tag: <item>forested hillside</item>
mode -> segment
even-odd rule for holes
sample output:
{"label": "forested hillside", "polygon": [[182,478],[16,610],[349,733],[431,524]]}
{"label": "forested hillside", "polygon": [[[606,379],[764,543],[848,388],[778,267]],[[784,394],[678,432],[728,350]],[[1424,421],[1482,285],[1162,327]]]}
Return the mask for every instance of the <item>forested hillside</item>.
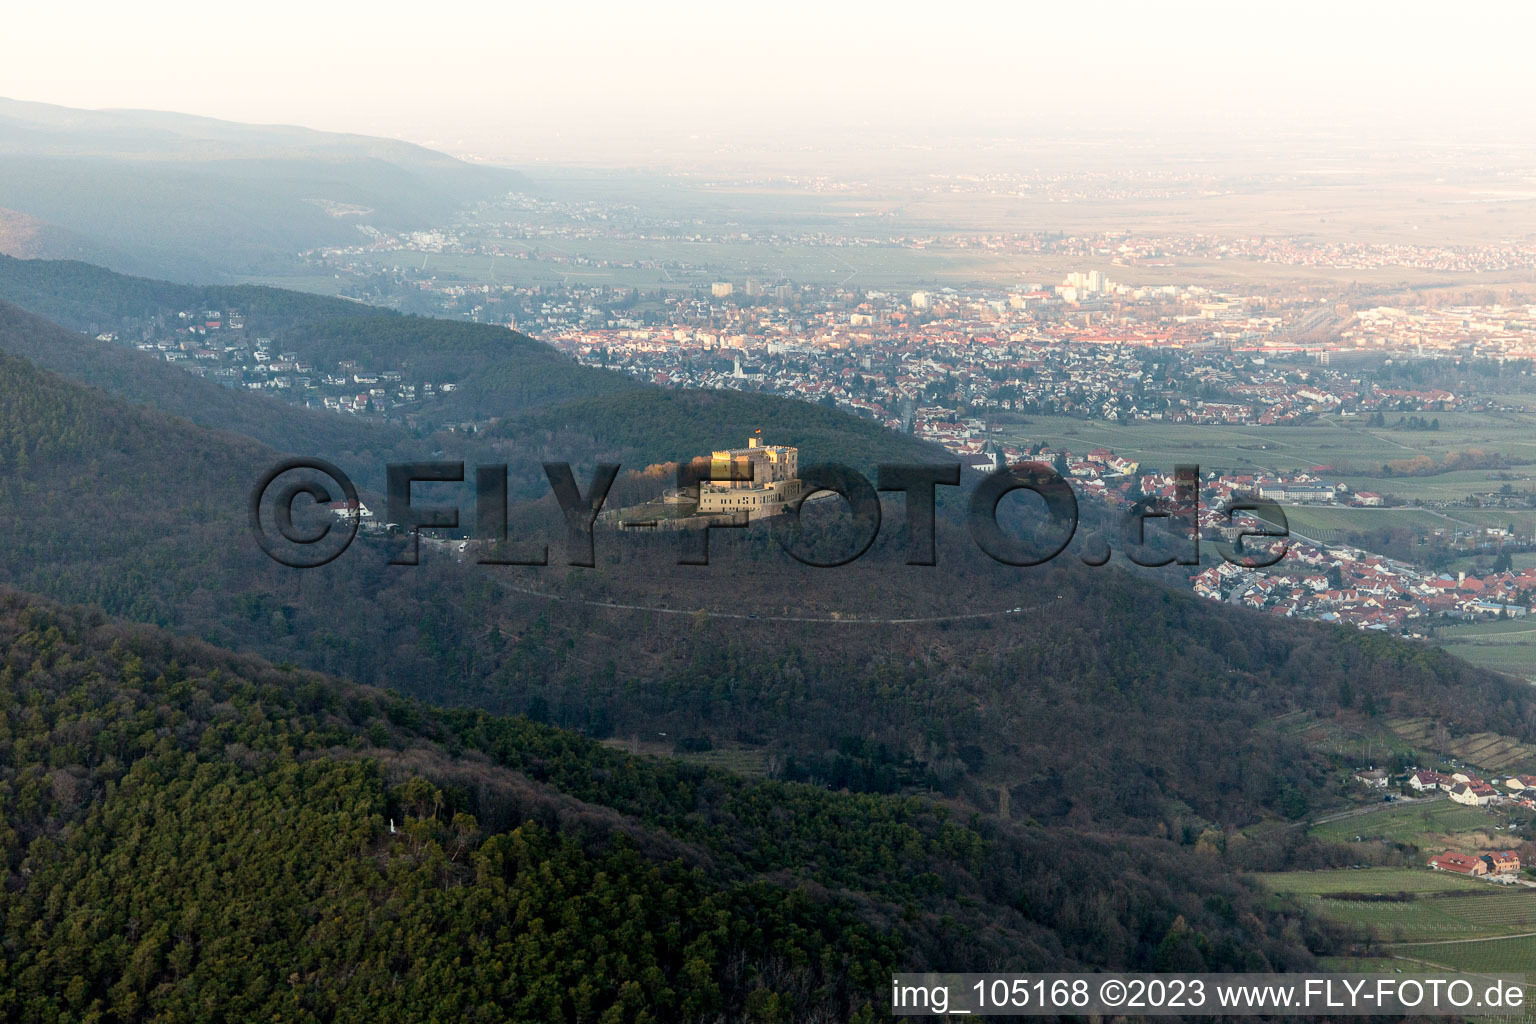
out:
{"label": "forested hillside", "polygon": [[304,409],[261,394],[229,388],[188,373],[164,361],[63,328],[8,303],[0,302],[0,351],[11,353],[74,380],[210,428],[242,434],[280,451],[307,454],[322,452],[330,455],[374,459],[409,449],[409,434],[399,427]]}
{"label": "forested hillside", "polygon": [[0,1019],[21,1021],[191,1019],[588,1019],[646,1021],[874,1019],[891,969],[991,963],[1016,968],[1300,969],[1311,965],[1297,927],[1209,857],[1150,840],[1085,839],[1066,831],[965,821],[920,799],[832,794],[814,786],[744,780],[671,762],[620,755],[565,731],[470,711],[444,711],[6,592],[0,598]]}
{"label": "forested hillside", "polygon": [[[842,1020],[880,1011],[871,987],[892,967],[1302,969],[1330,934],[1271,910],[1234,872],[1332,861],[1302,830],[1241,831],[1265,819],[1295,820],[1333,799],[1339,763],[1274,720],[1303,709],[1348,734],[1392,716],[1425,716],[1453,735],[1492,730],[1536,740],[1532,691],[1420,645],[1213,606],[1116,567],[1086,568],[1074,548],[1046,567],[1010,568],[981,555],[958,513],[973,482],[950,495],[936,532],[939,566],[906,566],[907,521],[898,495],[870,552],[837,570],[804,566],[781,551],[772,524],[714,532],[709,566],[680,566],[677,533],[598,530],[596,568],[572,567],[539,461],[570,461],[583,486],[602,459],[639,469],[736,442],[752,430],[801,447],[802,462],[924,461],[929,449],[832,410],[757,396],[668,392],[576,365],[506,330],[394,316],[282,292],[253,291],[241,301],[274,332],[305,332],[336,359],[370,347],[479,369],[470,401],[507,401],[483,431],[402,434],[359,420],[315,424],[238,392],[214,393],[11,309],[1,312],[0,405],[0,582],[94,609],[68,612],[13,593],[0,613],[1,1017],[18,1020],[230,1015],[310,1019],[449,1016],[637,1020]],[[247,495],[282,447],[376,463],[392,450],[511,464],[515,499],[512,540],[548,544],[549,566],[477,565],[490,549],[424,544],[419,566],[389,565],[406,540],[364,535],[337,561],[305,573],[274,564],[248,535]],[[599,740],[632,750],[721,755],[736,773],[619,753]],[[417,494],[424,505],[457,500],[466,529],[475,522],[472,484]],[[154,623],[238,654],[105,618]],[[835,549],[851,531],[833,525],[817,543]],[[108,390],[37,367],[17,350]],[[246,434],[206,428],[226,416]]]}
{"label": "forested hillside", "polygon": [[[199,635],[214,642],[445,703],[524,713],[600,737],[667,736],[749,749],[779,775],[872,792],[938,791],[990,813],[1008,796],[1012,817],[1190,838],[1212,823],[1244,824],[1266,814],[1295,818],[1327,795],[1327,764],[1295,739],[1265,728],[1272,717],[1298,708],[1345,716],[1432,715],[1458,734],[1488,727],[1536,736],[1530,692],[1424,647],[1217,609],[1112,568],[1086,569],[1069,556],[1041,569],[1011,569],[980,555],[963,529],[941,522],[938,567],[906,566],[899,518],[864,559],[836,571],[803,566],[784,555],[765,528],[716,532],[710,566],[677,566],[677,535],[599,534],[597,569],[566,568],[563,529],[516,538],[548,541],[554,565],[524,569],[481,565],[429,547],[415,568],[386,564],[402,542],[363,540],[326,567],[301,573],[271,562],[248,536],[245,497],[275,453],[239,436],[212,432],[80,387],[8,355],[0,358],[0,518],[9,532],[3,579],[26,589]],[[473,522],[469,488],[458,490],[465,523]]]}
{"label": "forested hillside", "polygon": [[294,346],[323,370],[331,371],[340,360],[359,360],[372,367],[408,365],[434,381],[459,384],[461,393],[441,396],[442,416],[507,415],[536,404],[639,387],[638,383],[618,373],[583,367],[539,342],[504,327],[404,315],[345,300],[253,285],[207,286],[187,285],[123,275],[87,264],[64,261],[20,260],[0,256],[0,299],[61,325],[92,334],[133,324],[157,324],[181,311],[240,310],[249,336],[270,336],[277,348]]}
{"label": "forested hillside", "polygon": [[824,406],[786,402],[775,396],[752,393],[647,388],[623,390],[545,406],[504,418],[490,431],[493,438],[514,448],[537,445],[539,450],[561,459],[633,462],[638,451],[650,462],[686,460],[718,448],[742,446],[755,430],[762,429],[765,443],[795,445],[820,460],[841,462],[873,475],[873,467],[879,462],[950,463],[954,458],[937,446]]}
{"label": "forested hillside", "polygon": [[370,315],[368,307],[342,299],[250,285],[193,285],[119,273],[79,261],[20,259],[0,255],[0,299],[73,329],[94,333],[113,328],[125,320],[148,318],[185,309],[248,308],[252,330],[261,330],[287,321],[340,318]]}
{"label": "forested hillside", "polygon": [[[415,375],[457,388],[420,403],[410,416],[416,435],[468,420],[493,424],[488,435],[472,452],[513,464],[514,493],[529,496],[543,491],[539,461],[618,461],[630,468],[703,454],[722,445],[738,445],[759,427],[777,443],[796,444],[824,458],[868,466],[879,460],[928,460],[944,457],[936,449],[836,410],[764,395],[668,391],[611,371],[583,367],[539,342],[497,326],[400,315],[337,299],[253,286],[189,286],[125,276],[82,263],[0,259],[0,350],[14,352],[60,374],[208,426],[244,433],[281,450],[333,457],[369,453],[378,464],[403,451],[432,450],[446,442],[412,447],[399,427],[296,410],[271,399],[199,380],[149,354],[50,329],[3,302],[89,335],[133,323],[153,323],[180,310],[240,309],[249,335],[271,336],[277,348],[294,347],[323,369],[351,359],[369,366],[409,365]],[[462,435],[447,442],[470,453]]]}

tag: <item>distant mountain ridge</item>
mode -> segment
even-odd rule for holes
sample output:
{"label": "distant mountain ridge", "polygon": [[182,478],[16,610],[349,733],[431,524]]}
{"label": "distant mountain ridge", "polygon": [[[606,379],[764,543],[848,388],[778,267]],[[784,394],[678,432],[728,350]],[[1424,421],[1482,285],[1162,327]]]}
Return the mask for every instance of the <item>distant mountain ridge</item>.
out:
{"label": "distant mountain ridge", "polygon": [[525,179],[511,169],[474,165],[408,142],[285,126],[250,125],[174,113],[127,110],[89,111],[0,98],[0,207],[32,219],[31,244],[45,249],[16,249],[17,254],[101,258],[118,270],[187,280],[228,279],[275,267],[303,249],[360,239],[359,223],[397,231],[440,223],[461,205],[521,187]]}
{"label": "distant mountain ridge", "polygon": [[60,156],[144,154],[159,157],[175,153],[205,159],[224,159],[265,154],[300,155],[349,159],[366,156],[421,168],[439,168],[470,177],[501,178],[504,171],[473,165],[415,143],[352,133],[328,132],[293,125],[251,124],[173,112],[124,108],[91,110],[0,98],[0,140],[13,152]]}

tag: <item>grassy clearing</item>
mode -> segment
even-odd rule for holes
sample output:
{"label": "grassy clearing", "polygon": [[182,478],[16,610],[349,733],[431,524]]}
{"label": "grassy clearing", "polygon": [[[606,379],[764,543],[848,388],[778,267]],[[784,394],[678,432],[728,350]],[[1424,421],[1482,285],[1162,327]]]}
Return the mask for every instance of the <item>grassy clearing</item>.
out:
{"label": "grassy clearing", "polygon": [[1294,738],[1314,750],[1349,762],[1374,763],[1399,754],[1411,762],[1426,760],[1426,748],[1411,742],[1382,722],[1338,719],[1332,716],[1320,717],[1310,711],[1303,710],[1285,714],[1272,719],[1266,727]]}
{"label": "grassy clearing", "polygon": [[1443,642],[1455,643],[1466,641],[1478,641],[1515,643],[1536,642],[1536,619],[1514,619],[1436,626],[1435,637]]}
{"label": "grassy clearing", "polygon": [[615,737],[602,741],[604,746],[627,753],[648,755],[657,757],[670,758],[706,767],[716,768],[750,777],[765,777],[768,773],[768,755],[765,751],[747,748],[726,748],[700,752],[678,753],[671,743],[656,741],[641,741],[634,743],[624,738]]}
{"label": "grassy clearing", "polygon": [[716,768],[751,777],[763,777],[767,775],[767,756],[763,751],[742,749],[725,749],[676,755],[679,760],[707,767]]}

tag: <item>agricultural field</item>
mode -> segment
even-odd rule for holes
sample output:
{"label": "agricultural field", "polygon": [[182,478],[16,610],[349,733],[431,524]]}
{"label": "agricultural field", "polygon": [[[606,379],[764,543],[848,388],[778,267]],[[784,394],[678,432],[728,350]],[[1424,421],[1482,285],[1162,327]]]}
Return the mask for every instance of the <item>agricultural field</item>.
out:
{"label": "agricultural field", "polygon": [[1150,423],[1142,422],[1123,425],[1114,422],[1063,417],[1029,415],[1026,423],[1010,426],[1003,421],[1003,435],[1084,451],[1100,445],[1156,468],[1171,468],[1176,464],[1193,462],[1205,469],[1238,469],[1273,472],[1352,463],[1378,468],[1384,462],[1417,454],[1413,451],[1355,429],[1334,424],[1278,428],[1272,427]]}
{"label": "agricultural field", "polygon": [[[1333,467],[1329,474],[1357,490],[1396,495],[1408,500],[1459,502],[1470,494],[1493,492],[1508,484],[1517,494],[1536,491],[1536,416],[1525,414],[1444,414],[1440,431],[1408,431],[1366,426],[1360,417],[1331,417],[1303,426],[1272,427],[1115,422],[1052,416],[1026,416],[1023,423],[1000,417],[996,427],[1004,440],[1040,442],[1077,451],[1103,446],[1159,469],[1193,462],[1205,469],[1231,469],[1272,473]],[[1427,476],[1384,476],[1381,471],[1384,464],[1422,454],[1440,461],[1449,453],[1471,449],[1495,450],[1511,459],[1512,468],[1460,470]]]}
{"label": "agricultural field", "polygon": [[[1418,868],[1279,873],[1255,876],[1268,890],[1293,899],[1309,912],[1360,930],[1390,944],[1456,939],[1490,938],[1536,931],[1536,891],[1522,886],[1502,886]],[[1376,900],[1350,899],[1348,895],[1381,895],[1395,898]]]}
{"label": "agricultural field", "polygon": [[1418,747],[1453,756],[1468,764],[1487,770],[1513,772],[1528,770],[1532,760],[1536,758],[1536,750],[1510,737],[1494,733],[1483,733],[1436,739],[1434,722],[1427,718],[1392,719],[1387,723],[1393,731]]}
{"label": "agricultural field", "polygon": [[1498,404],[1514,408],[1519,408],[1529,412],[1536,412],[1536,391],[1505,390],[1496,388],[1490,391],[1483,393],[1483,397]]}
{"label": "agricultural field", "polygon": [[424,252],[406,249],[377,254],[374,259],[465,284],[533,284],[561,281],[654,289],[690,290],[713,281],[757,277],[769,281],[789,277],[800,283],[834,284],[853,283],[872,288],[909,288],[980,281],[1015,281],[1028,269],[1017,259],[980,250],[947,248],[915,249],[892,245],[826,246],[739,241],[644,240],[557,237],[533,240],[491,239],[506,251],[528,253],[527,257]]}
{"label": "agricultural field", "polygon": [[1524,644],[1520,645],[1506,644],[1492,645],[1466,643],[1446,647],[1447,651],[1479,667],[1508,674],[1536,683],[1536,644]]}
{"label": "agricultural field", "polygon": [[[1453,573],[1461,571],[1470,574],[1480,574],[1488,571],[1492,560],[1487,553],[1476,555],[1470,555],[1452,560],[1447,566],[1445,572]],[[1518,571],[1536,567],[1536,552],[1513,552],[1510,556],[1511,567]]]}
{"label": "agricultural field", "polygon": [[[1446,970],[1477,973],[1526,973],[1536,964],[1536,889],[1520,886],[1503,886],[1419,867],[1330,870],[1258,874],[1251,877],[1279,899],[1291,901],[1313,915],[1333,921],[1378,944],[1371,957],[1322,957],[1319,968],[1328,971],[1413,974]],[[1435,807],[1445,825],[1457,824],[1451,807]],[[1337,824],[1355,824],[1378,816],[1372,815]],[[1392,813],[1381,822],[1390,831]],[[1366,900],[1351,897],[1361,895],[1386,898]],[[1536,990],[1527,985],[1528,998],[1536,995]],[[1524,1019],[1536,1020],[1536,1012],[1528,1012]]]}
{"label": "agricultural field", "polygon": [[1438,626],[1434,629],[1433,639],[1447,651],[1474,664],[1536,681],[1536,622],[1529,618],[1524,619]]}
{"label": "agricultural field", "polygon": [[[1427,533],[1459,526],[1454,520],[1437,512],[1412,508],[1358,508],[1306,505],[1284,505],[1284,510],[1289,528],[1293,534],[1324,543],[1343,543],[1350,534],[1372,530],[1404,527]],[[1536,515],[1528,515],[1535,527]]]}
{"label": "agricultural field", "polygon": [[1327,972],[1383,974],[1425,974],[1437,972],[1437,968],[1411,960],[1393,958],[1389,956],[1381,957],[1318,957],[1319,970]]}
{"label": "agricultural field", "polygon": [[1456,942],[1402,945],[1394,948],[1394,952],[1404,957],[1454,969],[1490,973],[1530,973],[1536,965],[1536,935],[1516,938],[1504,938],[1467,942]]}
{"label": "agricultural field", "polygon": [[767,754],[763,751],[751,749],[717,749],[717,750],[678,754],[674,755],[680,760],[704,767],[728,771],[735,774],[758,778],[768,776]]}
{"label": "agricultural field", "polygon": [[1424,759],[1425,748],[1414,744],[1392,729],[1378,722],[1363,723],[1346,721],[1329,716],[1319,716],[1309,710],[1298,710],[1276,716],[1265,725],[1306,744],[1309,748],[1346,762],[1362,764],[1376,763],[1400,755],[1411,761]]}
{"label": "agricultural field", "polygon": [[1365,957],[1318,957],[1319,970],[1329,972],[1379,975],[1528,974],[1525,990],[1526,1010],[1522,1016],[1479,1017],[1470,1019],[1492,1021],[1536,1021],[1536,1006],[1531,1002],[1536,996],[1536,985],[1529,976],[1531,964],[1536,962],[1536,948],[1531,945],[1534,939],[1453,940],[1444,943],[1412,944],[1392,947],[1392,955]]}
{"label": "agricultural field", "polygon": [[[1407,528],[1422,536],[1480,531],[1484,527],[1512,527],[1518,538],[1536,537],[1536,508],[1469,507],[1467,496],[1497,492],[1507,485],[1525,501],[1536,492],[1536,414],[1452,414],[1442,415],[1440,431],[1409,431],[1366,427],[1360,417],[1333,417],[1308,426],[1269,428],[1188,424],[1128,423],[1030,415],[1021,422],[1001,418],[996,429],[1007,440],[1045,443],[1079,452],[1102,446],[1156,468],[1193,463],[1206,470],[1237,469],[1259,472],[1281,472],[1333,466],[1330,476],[1352,487],[1430,503],[1452,502],[1451,508],[1361,508],[1303,505],[1284,506],[1292,533],[1323,544],[1345,544],[1353,534],[1386,528]],[[1480,625],[1448,627],[1430,624],[1435,639],[1450,652],[1474,664],[1536,681],[1536,623],[1502,632]],[[1465,470],[1415,477],[1378,475],[1381,464],[1421,453],[1442,460],[1446,453],[1480,447],[1502,452],[1519,464],[1507,470]],[[1486,572],[1493,555],[1462,559],[1455,569]],[[1510,559],[1516,567],[1536,565],[1536,552],[1519,552]],[[1485,762],[1484,767],[1499,768],[1536,753],[1528,750],[1510,758]]]}
{"label": "agricultural field", "polygon": [[1521,462],[1507,469],[1462,469],[1421,476],[1383,476],[1376,474],[1341,473],[1340,478],[1354,490],[1396,495],[1408,501],[1443,502],[1462,503],[1469,495],[1499,492],[1507,483],[1516,494],[1529,496],[1536,488],[1536,466]]}
{"label": "agricultural field", "polygon": [[1383,805],[1370,813],[1315,825],[1309,832],[1312,836],[1331,842],[1373,841],[1383,840],[1426,848],[1424,840],[1465,833],[1496,833],[1502,818],[1484,809],[1464,805],[1445,799]]}
{"label": "agricultural field", "polygon": [[1340,869],[1287,872],[1257,873],[1249,876],[1270,891],[1315,898],[1326,893],[1392,894],[1402,892],[1415,893],[1464,892],[1480,893],[1490,888],[1489,884],[1416,866],[1395,868]]}
{"label": "agricultural field", "polygon": [[1476,894],[1446,893],[1437,895],[1419,894],[1407,901],[1359,902],[1314,897],[1310,908],[1321,915],[1344,924],[1366,929],[1383,941],[1392,943],[1437,939],[1454,939],[1496,936],[1536,930],[1536,893],[1522,887],[1502,887],[1487,883],[1475,883],[1488,891]]}

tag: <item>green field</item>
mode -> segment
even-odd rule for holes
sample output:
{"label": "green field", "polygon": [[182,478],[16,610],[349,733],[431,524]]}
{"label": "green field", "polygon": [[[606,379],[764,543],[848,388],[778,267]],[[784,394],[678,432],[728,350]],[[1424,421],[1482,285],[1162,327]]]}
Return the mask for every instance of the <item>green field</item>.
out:
{"label": "green field", "polygon": [[1531,973],[1536,966],[1536,935],[1527,937],[1495,939],[1473,942],[1457,942],[1434,944],[1413,944],[1396,947],[1394,951],[1402,956],[1460,970],[1494,973]]}
{"label": "green field", "polygon": [[684,753],[678,753],[672,744],[653,740],[633,742],[619,737],[614,737],[603,741],[603,745],[612,749],[634,754],[642,754],[664,758],[670,758],[706,767],[719,769],[749,777],[766,777],[769,773],[768,754],[761,749],[735,747]]}
{"label": "green field", "polygon": [[1523,887],[1515,890],[1477,882],[1489,891],[1474,895],[1448,894],[1418,896],[1410,902],[1354,902],[1324,899],[1310,899],[1310,909],[1335,921],[1368,929],[1382,940],[1391,943],[1436,939],[1455,939],[1504,935],[1536,929],[1536,894]]}
{"label": "green field", "polygon": [[1464,942],[1454,940],[1449,943],[1399,946],[1394,948],[1395,956],[1359,957],[1318,957],[1319,969],[1326,972],[1355,973],[1375,975],[1443,975],[1448,973],[1487,974],[1527,974],[1526,1011],[1523,1015],[1468,1018],[1474,1020],[1511,1022],[1536,1020],[1536,1008],[1530,1001],[1536,997],[1536,985],[1529,976],[1536,952],[1529,944],[1531,939],[1495,939]]}
{"label": "green field", "polygon": [[1536,644],[1491,646],[1470,644],[1447,645],[1446,650],[1474,665],[1536,682]]}
{"label": "green field", "polygon": [[1454,757],[1470,765],[1493,772],[1525,772],[1536,759],[1536,749],[1510,736],[1492,732],[1462,734],[1454,737],[1442,736],[1437,739],[1435,721],[1427,717],[1388,719],[1388,727],[1417,748],[1431,750],[1438,754]]}
{"label": "green field", "polygon": [[1328,972],[1386,974],[1398,973],[1405,974],[1424,974],[1433,972],[1437,969],[1414,961],[1387,957],[1318,957],[1319,970]]}
{"label": "green field", "polygon": [[1522,408],[1527,411],[1536,412],[1536,393],[1529,391],[1514,391],[1494,390],[1483,395],[1491,401],[1510,407]]}
{"label": "green field", "polygon": [[1483,527],[1513,528],[1518,538],[1536,537],[1536,510],[1496,510],[1460,507],[1432,510],[1409,507],[1361,508],[1310,505],[1284,505],[1284,509],[1291,532],[1325,543],[1344,543],[1351,534],[1383,529],[1409,528],[1425,538],[1441,532],[1448,538],[1454,534],[1475,534]]}
{"label": "green field", "polygon": [[[1303,426],[1268,427],[1149,423],[1128,424],[1054,416],[1026,416],[1022,422],[1001,418],[996,426],[1003,440],[1040,442],[1078,452],[1102,446],[1154,468],[1170,469],[1177,464],[1198,464],[1202,469],[1278,473],[1333,467],[1319,475],[1342,481],[1356,491],[1372,491],[1411,500],[1463,503],[1469,495],[1496,492],[1506,485],[1519,495],[1536,491],[1536,414],[1444,414],[1440,431],[1408,431],[1366,427],[1360,417],[1331,417]],[[1297,518],[1321,534],[1314,539],[1333,543],[1347,531],[1385,525],[1408,525],[1429,530],[1515,524],[1520,535],[1536,534],[1536,511],[1455,507],[1441,514],[1415,509],[1299,508]],[[1422,454],[1442,462],[1448,453],[1472,449],[1495,451],[1511,459],[1512,468],[1463,470],[1424,476],[1383,476],[1382,465]]]}
{"label": "green field", "polygon": [[1528,619],[1494,620],[1483,622],[1436,626],[1435,637],[1444,643],[1466,643],[1475,642],[1502,643],[1508,645],[1518,645],[1526,643],[1536,636],[1536,620]]}
{"label": "green field", "polygon": [[[1453,574],[1460,571],[1472,574],[1480,574],[1488,570],[1491,560],[1487,553],[1476,555],[1470,555],[1452,560],[1446,567],[1445,571]],[[1511,567],[1517,571],[1536,567],[1536,552],[1514,552],[1510,554]]]}
{"label": "green field", "polygon": [[[1455,521],[1435,512],[1411,508],[1358,508],[1306,505],[1287,505],[1283,507],[1291,533],[1326,543],[1342,543],[1350,534],[1372,530],[1404,527],[1430,533],[1437,530],[1454,528],[1458,525]],[[1536,526],[1536,515],[1532,515],[1532,524]]]}
{"label": "green field", "polygon": [[1441,461],[1448,452],[1477,448],[1502,452],[1518,466],[1536,466],[1536,416],[1528,414],[1442,414],[1440,431],[1409,431],[1366,427],[1361,417],[1327,417],[1308,425],[1269,427],[1138,422],[1129,424],[1058,416],[1026,415],[1027,422],[1009,425],[1006,418],[998,422],[1004,434],[1085,450],[1101,445],[1161,468],[1194,460],[1212,468],[1243,468],[1273,472],[1332,466],[1346,481],[1361,480],[1360,490],[1394,490],[1412,481],[1426,496],[1440,489],[1453,498],[1474,490],[1497,490],[1505,482],[1520,492],[1536,489],[1530,468],[1506,471],[1519,480],[1487,483],[1498,471],[1468,470],[1427,477],[1382,477],[1382,464],[1423,454]]}
{"label": "green field", "polygon": [[1323,893],[1343,892],[1377,894],[1386,894],[1402,892],[1427,893],[1472,891],[1479,892],[1490,887],[1485,883],[1425,868],[1406,867],[1400,868],[1341,869],[1310,871],[1259,873],[1249,876],[1271,891],[1313,897]]}
{"label": "green field", "polygon": [[[1536,966],[1536,890],[1520,886],[1501,886],[1417,867],[1257,874],[1252,877],[1280,898],[1291,900],[1309,913],[1358,930],[1360,938],[1388,944],[1384,956],[1319,958],[1321,970],[1381,974],[1413,974],[1444,970],[1478,973],[1526,973]],[[1327,897],[1341,893],[1413,894],[1412,900],[1360,902]],[[1536,1011],[1528,1011],[1522,1020],[1536,1019]],[[1527,985],[1529,999],[1536,991]]]}
{"label": "green field", "polygon": [[[1291,897],[1307,911],[1375,936],[1381,941],[1396,943],[1505,936],[1536,930],[1536,890],[1518,886],[1502,886],[1418,868],[1321,871],[1271,874],[1256,876],[1267,889]],[[1327,898],[1334,893],[1414,894],[1411,900],[1371,902]]]}
{"label": "green field", "polygon": [[1502,822],[1500,818],[1486,810],[1442,799],[1429,802],[1388,804],[1371,813],[1314,826],[1309,834],[1326,841],[1338,842],[1387,840],[1393,842],[1421,845],[1416,841],[1426,836],[1492,829]]}
{"label": "green field", "polygon": [[762,750],[732,749],[721,749],[709,751],[676,755],[680,760],[706,767],[719,769],[750,777],[766,777],[768,773],[767,756]]}
{"label": "green field", "polygon": [[985,281],[1014,283],[1028,273],[1031,262],[983,250],[937,247],[921,250],[891,245],[833,247],[801,244],[772,244],[756,240],[718,241],[552,238],[545,240],[492,240],[508,253],[526,252],[529,257],[426,253],[408,249],[372,254],[370,260],[381,265],[396,265],[450,281],[472,284],[537,284],[561,281],[654,289],[691,289],[720,280],[791,278],[800,283],[837,284],[848,283],[875,288],[906,288]]}
{"label": "green field", "polygon": [[1522,619],[1442,626],[1435,627],[1434,638],[1445,650],[1474,664],[1536,681],[1536,620]]}

